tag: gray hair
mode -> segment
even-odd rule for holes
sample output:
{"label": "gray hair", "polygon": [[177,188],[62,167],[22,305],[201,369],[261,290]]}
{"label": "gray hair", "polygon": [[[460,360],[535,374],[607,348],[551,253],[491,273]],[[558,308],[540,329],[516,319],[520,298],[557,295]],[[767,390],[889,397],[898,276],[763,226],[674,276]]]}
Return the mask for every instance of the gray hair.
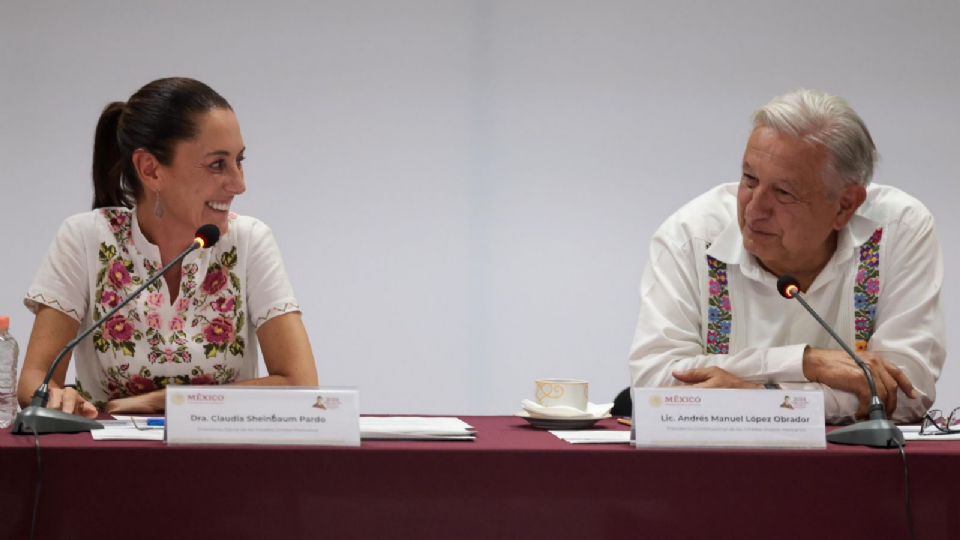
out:
{"label": "gray hair", "polygon": [[767,127],[802,140],[823,146],[830,155],[827,172],[844,183],[867,186],[871,180],[878,156],[873,140],[864,122],[843,98],[817,90],[799,89],[775,98],[753,113],[753,128]]}

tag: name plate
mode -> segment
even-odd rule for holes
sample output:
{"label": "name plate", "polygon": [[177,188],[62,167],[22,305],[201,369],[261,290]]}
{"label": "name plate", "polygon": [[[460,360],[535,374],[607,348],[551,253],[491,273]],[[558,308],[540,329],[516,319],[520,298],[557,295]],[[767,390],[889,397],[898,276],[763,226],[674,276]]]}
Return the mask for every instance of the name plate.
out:
{"label": "name plate", "polygon": [[766,447],[789,448],[826,448],[823,396],[819,391],[708,389],[665,387],[667,388],[633,388],[633,426],[635,447]]}
{"label": "name plate", "polygon": [[287,387],[199,386],[174,386],[166,387],[166,441],[171,444],[185,443],[200,444],[246,444],[360,446],[358,392],[354,389],[338,389]]}

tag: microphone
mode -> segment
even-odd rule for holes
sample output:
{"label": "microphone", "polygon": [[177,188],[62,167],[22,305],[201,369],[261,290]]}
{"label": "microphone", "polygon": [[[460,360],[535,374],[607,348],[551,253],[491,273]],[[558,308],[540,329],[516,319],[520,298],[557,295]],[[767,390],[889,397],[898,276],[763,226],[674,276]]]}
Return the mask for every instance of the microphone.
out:
{"label": "microphone", "polygon": [[49,400],[49,382],[63,358],[79,344],[82,340],[135,298],[150,285],[154,283],[170,269],[194,250],[210,247],[216,244],[220,236],[219,227],[207,223],[199,228],[191,245],[154,275],[65,346],[52,363],[42,383],[34,393],[30,405],[18,413],[13,430],[14,434],[76,433],[104,428],[101,423],[81,416],[46,408]]}
{"label": "microphone", "polygon": [[871,394],[869,409],[869,419],[830,432],[826,437],[830,443],[889,448],[906,444],[902,433],[896,425],[886,417],[885,408],[878,396],[874,379],[870,368],[837,334],[812,308],[801,295],[798,280],[791,275],[784,275],[777,280],[777,290],[784,298],[797,300],[832,337],[853,360],[863,372],[867,380]]}

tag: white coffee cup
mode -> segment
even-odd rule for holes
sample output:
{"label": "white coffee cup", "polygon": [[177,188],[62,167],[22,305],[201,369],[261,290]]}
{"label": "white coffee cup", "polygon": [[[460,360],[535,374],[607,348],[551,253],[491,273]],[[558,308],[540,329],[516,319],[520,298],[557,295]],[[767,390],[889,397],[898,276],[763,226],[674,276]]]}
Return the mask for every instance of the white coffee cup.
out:
{"label": "white coffee cup", "polygon": [[561,405],[571,407],[585,412],[588,407],[588,382],[583,380],[569,379],[540,379],[535,381],[535,401],[545,407],[549,407]]}

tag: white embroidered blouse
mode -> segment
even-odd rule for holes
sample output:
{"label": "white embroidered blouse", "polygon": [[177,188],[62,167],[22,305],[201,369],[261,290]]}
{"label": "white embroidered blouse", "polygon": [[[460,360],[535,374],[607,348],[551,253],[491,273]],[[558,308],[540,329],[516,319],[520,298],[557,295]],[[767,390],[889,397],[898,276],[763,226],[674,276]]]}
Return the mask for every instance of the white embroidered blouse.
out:
{"label": "white embroidered blouse", "polygon": [[[257,377],[257,327],[277,315],[300,310],[282,262],[281,255],[269,228],[258,219],[231,214],[228,231],[215,246],[190,253],[182,262],[182,276],[178,298],[171,303],[166,281],[161,278],[79,344],[74,353],[79,392],[100,407],[109,400],[155,391],[169,384],[225,384]],[[127,208],[103,208],[69,217],[62,225],[25,298],[25,305],[35,312],[42,303],[77,319],[82,330],[88,327],[161,268],[159,248],[146,240],[138,225],[135,211]]]}

